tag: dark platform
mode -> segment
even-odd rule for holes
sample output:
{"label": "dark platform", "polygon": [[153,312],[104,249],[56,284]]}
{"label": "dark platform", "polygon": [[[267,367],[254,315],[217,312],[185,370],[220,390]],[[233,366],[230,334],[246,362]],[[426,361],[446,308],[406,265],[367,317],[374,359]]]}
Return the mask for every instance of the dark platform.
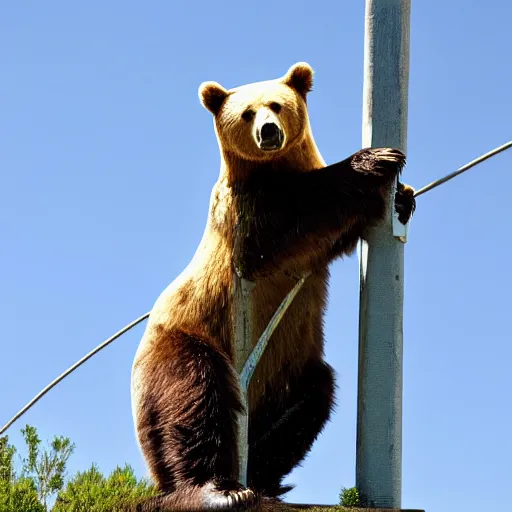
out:
{"label": "dark platform", "polygon": [[263,501],[257,509],[263,512],[292,512],[296,511],[299,512],[307,510],[311,512],[325,512],[329,511],[336,512],[418,512],[425,512],[424,510],[418,509],[391,509],[356,507],[343,507],[340,505],[332,505],[300,504],[284,503],[269,502]]}

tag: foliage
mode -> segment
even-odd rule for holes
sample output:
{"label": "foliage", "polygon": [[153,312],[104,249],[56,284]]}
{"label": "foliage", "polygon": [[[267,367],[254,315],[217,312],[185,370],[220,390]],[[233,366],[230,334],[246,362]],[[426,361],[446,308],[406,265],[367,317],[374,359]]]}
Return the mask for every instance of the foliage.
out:
{"label": "foliage", "polygon": [[117,467],[106,479],[94,463],[89,470],[77,473],[75,477],[68,482],[64,490],[60,492],[52,512],[109,512],[115,509],[120,503],[131,501],[138,498],[155,494],[155,489],[145,480],[137,481],[132,468],[128,465]]}
{"label": "foliage", "polygon": [[[106,478],[94,464],[88,471],[78,473],[66,481],[66,465],[75,448],[68,437],[55,436],[47,448],[42,447],[36,428],[27,425],[21,432],[26,444],[26,457],[20,459],[21,470],[17,471],[15,460],[17,449],[8,443],[8,436],[0,437],[0,512],[113,512],[119,504],[156,493],[155,489],[145,480],[138,481],[131,466],[118,467]],[[53,507],[49,505],[56,493],[57,498]]]}
{"label": "foliage", "polygon": [[69,458],[72,454],[75,446],[71,442],[69,438],[55,436],[48,449],[41,450],[41,442],[37,434],[36,428],[27,425],[26,428],[21,430],[27,446],[28,454],[27,458],[23,459],[23,465],[22,476],[34,482],[36,486],[38,497],[43,506],[45,511],[48,510],[47,503],[49,498],[62,489],[64,482],[66,465]]}
{"label": "foliage", "polygon": [[39,500],[36,484],[33,479],[17,474],[15,467],[14,460],[16,453],[16,448],[8,443],[8,436],[0,437],[0,512],[46,512],[46,510]]}
{"label": "foliage", "polygon": [[356,507],[360,506],[360,498],[359,493],[356,487],[350,488],[342,488],[340,494],[340,505],[346,507]]}

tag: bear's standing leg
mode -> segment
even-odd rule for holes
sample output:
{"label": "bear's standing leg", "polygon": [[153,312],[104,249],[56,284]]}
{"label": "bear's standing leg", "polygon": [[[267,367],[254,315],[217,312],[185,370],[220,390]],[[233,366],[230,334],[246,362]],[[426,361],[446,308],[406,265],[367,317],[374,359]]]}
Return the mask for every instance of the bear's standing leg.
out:
{"label": "bear's standing leg", "polygon": [[270,401],[264,401],[273,393],[267,393],[263,403],[251,415],[249,426],[249,451],[248,474],[249,485],[257,492],[268,497],[276,497],[289,491],[293,487],[281,486],[282,481],[305,457],[329,418],[334,402],[335,382],[332,368],[321,360],[315,359],[310,361],[296,380],[290,383],[290,392],[282,401],[277,396]]}
{"label": "bear's standing leg", "polygon": [[140,510],[166,509],[181,510],[243,508],[255,502],[255,494],[235,481],[238,470],[236,431],[236,415],[241,409],[241,405],[236,374],[225,355],[218,350],[211,341],[179,331],[167,331],[162,328],[151,337],[164,337],[153,343],[149,340],[147,353],[140,356],[134,366],[134,392],[136,397],[134,407],[138,439],[152,476],[159,489],[163,494],[146,503]]}

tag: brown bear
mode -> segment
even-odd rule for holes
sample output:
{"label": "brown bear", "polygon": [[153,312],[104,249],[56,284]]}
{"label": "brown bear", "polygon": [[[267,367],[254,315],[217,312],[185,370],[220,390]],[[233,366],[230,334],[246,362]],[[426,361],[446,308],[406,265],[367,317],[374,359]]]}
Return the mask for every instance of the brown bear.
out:
{"label": "brown bear", "polygon": [[[208,220],[202,240],[188,268],[157,298],[133,364],[132,383],[133,416],[139,445],[161,495],[136,506],[139,511],[250,508],[259,496],[278,499],[291,488],[282,486],[282,479],[303,460],[331,414],[335,385],[332,368],[324,361],[323,317],[326,306],[329,263],[341,255],[351,253],[368,228],[383,218],[391,185],[405,165],[405,157],[398,149],[363,149],[339,163],[327,166],[319,153],[311,132],[306,101],[313,79],[313,70],[305,62],[293,65],[284,77],[227,90],[215,82],[202,83],[199,92],[201,103],[212,113],[221,155],[220,175],[212,191]],[[254,344],[286,294],[306,271],[311,273],[274,333],[252,379],[249,390],[249,446],[248,489],[238,484],[237,416],[241,409],[238,378],[233,366],[234,356],[232,317],[234,271],[254,282]],[[413,189],[400,183],[396,197],[401,222],[407,222],[415,207]]]}

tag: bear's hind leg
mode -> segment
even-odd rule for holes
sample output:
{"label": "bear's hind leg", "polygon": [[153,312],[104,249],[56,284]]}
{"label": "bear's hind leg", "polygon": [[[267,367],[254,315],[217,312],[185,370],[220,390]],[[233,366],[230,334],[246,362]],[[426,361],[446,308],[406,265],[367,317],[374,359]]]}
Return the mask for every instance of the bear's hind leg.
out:
{"label": "bear's hind leg", "polygon": [[156,506],[161,510],[183,510],[244,508],[255,503],[255,494],[235,481],[238,472],[236,430],[236,418],[241,406],[236,375],[228,359],[208,340],[179,331],[167,331],[162,329],[157,335],[163,339],[153,340],[147,354],[140,357],[134,367],[135,419],[138,439],[152,476],[162,494],[146,503],[140,510],[153,510],[151,505]]}
{"label": "bear's hind leg", "polygon": [[266,397],[270,397],[273,393],[268,393],[259,407],[251,415],[249,426],[249,447],[248,478],[250,487],[265,496],[276,498],[290,490],[294,486],[282,486],[282,480],[298,465],[302,462],[329,418],[334,402],[335,381],[332,368],[326,363],[315,358],[307,364],[302,373],[294,382],[290,383],[290,391],[286,398],[274,397],[268,402]]}

